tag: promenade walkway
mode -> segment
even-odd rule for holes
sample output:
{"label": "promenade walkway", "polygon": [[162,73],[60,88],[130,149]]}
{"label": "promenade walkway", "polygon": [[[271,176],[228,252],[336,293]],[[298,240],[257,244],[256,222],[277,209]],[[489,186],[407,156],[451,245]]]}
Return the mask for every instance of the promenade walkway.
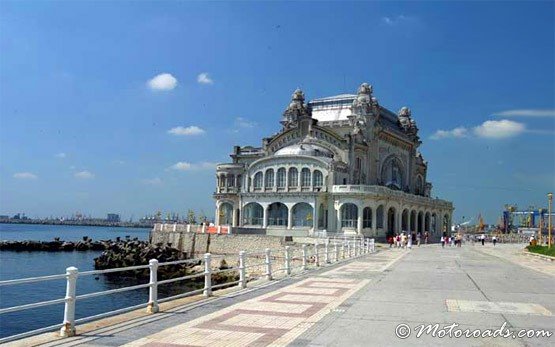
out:
{"label": "promenade walkway", "polygon": [[[395,345],[526,346],[551,346],[555,344],[555,336],[532,338],[457,338],[425,336],[415,337],[419,325],[438,323],[442,327],[455,323],[462,329],[499,329],[503,324],[512,331],[523,329],[545,329],[555,333],[555,276],[524,267],[502,257],[510,246],[501,245],[494,249],[480,249],[478,245],[443,249],[435,244],[409,250],[383,248],[377,253],[310,273],[301,277],[287,279],[237,295],[222,295],[201,306],[175,308],[158,314],[88,331],[76,337],[40,344],[44,346],[245,346],[389,346]],[[412,330],[406,340],[396,336],[396,327],[402,323]],[[19,343],[29,346],[33,340],[28,339]]]}

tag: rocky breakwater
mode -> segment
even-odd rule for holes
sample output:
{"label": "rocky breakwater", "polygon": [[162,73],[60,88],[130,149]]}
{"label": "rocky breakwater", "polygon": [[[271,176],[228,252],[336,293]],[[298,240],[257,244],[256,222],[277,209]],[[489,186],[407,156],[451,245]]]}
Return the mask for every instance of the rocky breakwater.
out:
{"label": "rocky breakwater", "polygon": [[[171,247],[171,244],[164,245],[160,244],[153,245],[148,242],[135,240],[123,243],[115,243],[111,245],[98,257],[94,259],[95,263],[95,269],[100,270],[114,268],[119,268],[143,265],[147,265],[151,259],[156,259],[160,263],[170,262],[188,259],[187,254],[177,249]],[[163,280],[186,276],[194,274],[200,274],[204,272],[204,265],[199,260],[180,264],[164,265],[158,266],[158,280]],[[149,268],[121,272],[107,273],[104,276],[111,277],[118,277],[142,279],[148,279],[150,275]],[[226,271],[217,273],[212,275],[212,281],[216,284],[234,281],[238,280],[238,271]],[[221,260],[213,265],[214,270],[230,269],[225,261]],[[188,280],[196,286],[204,283],[204,277],[200,276]]]}
{"label": "rocky breakwater", "polygon": [[107,249],[112,242],[127,242],[125,241],[121,241],[119,238],[115,241],[94,241],[88,237],[83,237],[82,241],[63,241],[56,237],[53,241],[34,241],[30,240],[18,241],[0,241],[0,250],[19,251],[44,251],[48,252],[69,251],[99,251]]}

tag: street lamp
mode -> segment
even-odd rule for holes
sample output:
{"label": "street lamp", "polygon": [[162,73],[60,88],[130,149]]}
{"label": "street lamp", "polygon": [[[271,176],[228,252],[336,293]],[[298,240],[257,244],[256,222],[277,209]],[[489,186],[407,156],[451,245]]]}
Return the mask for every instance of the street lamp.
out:
{"label": "street lamp", "polygon": [[539,230],[537,242],[537,245],[541,245],[542,244],[542,240],[543,236],[542,237],[543,217],[543,209],[540,208],[538,211],[539,213]]}
{"label": "street lamp", "polygon": [[551,219],[552,205],[553,195],[551,192],[547,194],[548,198],[548,248],[551,248],[551,242],[552,244],[551,237],[551,227],[552,229]]}

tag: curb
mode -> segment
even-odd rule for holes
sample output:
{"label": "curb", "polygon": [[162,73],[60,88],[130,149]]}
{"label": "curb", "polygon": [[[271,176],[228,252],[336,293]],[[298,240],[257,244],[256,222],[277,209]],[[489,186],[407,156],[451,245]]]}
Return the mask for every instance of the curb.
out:
{"label": "curb", "polygon": [[526,249],[523,253],[527,255],[528,255],[540,258],[544,260],[551,261],[555,261],[555,257],[539,254],[531,252],[527,250]]}

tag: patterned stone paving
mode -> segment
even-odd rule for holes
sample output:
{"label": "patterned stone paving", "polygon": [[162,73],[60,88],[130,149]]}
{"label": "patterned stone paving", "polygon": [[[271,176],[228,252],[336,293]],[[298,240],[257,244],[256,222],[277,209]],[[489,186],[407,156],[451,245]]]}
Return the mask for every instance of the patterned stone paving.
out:
{"label": "patterned stone paving", "polygon": [[337,310],[339,306],[370,282],[364,274],[366,272],[384,271],[404,255],[407,251],[387,251],[377,253],[346,264],[261,296],[242,302],[189,322],[181,324],[127,344],[126,346],[168,347],[173,346],[282,346],[290,343],[327,315]]}
{"label": "patterned stone paving", "polygon": [[[171,346],[251,346],[284,345],[292,341],[368,283],[370,280],[356,279],[346,279],[319,277],[312,277],[276,291],[250,300],[245,301],[201,318],[168,329],[131,343],[125,346],[148,346],[152,347]],[[341,267],[345,270],[355,268],[359,270],[361,265],[349,264]]]}
{"label": "patterned stone paving", "polygon": [[490,245],[482,246],[475,244],[474,249],[480,252],[495,256],[519,265],[548,275],[555,276],[555,267],[553,262],[536,257],[524,254],[523,251],[525,244],[502,244],[494,247]]}

